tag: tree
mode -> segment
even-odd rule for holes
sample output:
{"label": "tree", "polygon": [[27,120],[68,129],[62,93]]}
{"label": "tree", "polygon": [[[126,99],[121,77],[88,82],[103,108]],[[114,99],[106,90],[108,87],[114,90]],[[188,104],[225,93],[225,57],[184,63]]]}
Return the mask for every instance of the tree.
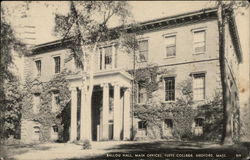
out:
{"label": "tree", "polygon": [[[1,127],[1,133],[2,137],[7,137],[12,134],[14,134],[15,128],[20,119],[20,99],[21,95],[18,88],[20,86],[17,77],[8,69],[13,63],[13,55],[14,51],[20,55],[23,55],[27,53],[26,45],[17,38],[13,28],[9,20],[9,11],[7,6],[5,3],[1,3],[1,25],[0,42],[1,44],[0,57],[0,109],[1,113],[0,118],[1,123],[0,129]],[[22,4],[18,9],[22,10]]]}
{"label": "tree", "polygon": [[220,61],[222,88],[223,106],[223,110],[224,116],[223,114],[224,119],[223,123],[223,130],[221,142],[223,144],[231,144],[233,143],[231,127],[231,105],[229,101],[229,93],[227,85],[226,72],[226,65],[225,58],[226,60],[225,53],[225,24],[232,19],[233,16],[235,16],[233,12],[238,10],[240,8],[249,6],[249,3],[246,1],[217,1],[216,5],[217,7],[218,22],[219,36],[219,57]]}
{"label": "tree", "polygon": [[[83,65],[83,69],[86,73],[83,72],[82,76],[84,89],[83,94],[85,98],[84,100],[86,105],[86,108],[90,109],[93,90],[93,79],[94,71],[95,55],[98,50],[98,44],[99,42],[117,38],[123,33],[123,27],[127,19],[130,15],[128,2],[122,1],[69,1],[70,8],[70,12],[66,15],[62,15],[56,14],[55,21],[56,23],[55,28],[55,32],[59,35],[63,37],[62,41],[63,43],[65,39],[70,38],[75,39],[71,47],[72,48],[71,57],[73,57]],[[118,18],[122,24],[121,27],[118,27],[111,30],[108,27],[110,20],[115,17]],[[86,124],[85,129],[89,131],[91,130],[91,124]],[[87,114],[89,122],[91,122],[91,117]],[[88,137],[91,141],[91,136],[89,133]]]}

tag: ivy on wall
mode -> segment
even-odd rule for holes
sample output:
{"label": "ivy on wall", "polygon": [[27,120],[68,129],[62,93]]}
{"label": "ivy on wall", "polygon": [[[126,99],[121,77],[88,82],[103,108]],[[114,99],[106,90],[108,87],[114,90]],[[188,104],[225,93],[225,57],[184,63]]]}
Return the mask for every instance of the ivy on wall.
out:
{"label": "ivy on wall", "polygon": [[[183,140],[185,139],[190,140],[196,138],[200,138],[200,140],[213,140],[211,141],[219,140],[222,132],[222,125],[223,115],[221,95],[220,93],[216,93],[212,99],[204,101],[203,103],[198,104],[193,101],[192,86],[192,78],[185,79],[176,86],[176,92],[180,92],[178,96],[174,102],[165,103],[161,103],[151,100],[155,98],[153,95],[159,89],[162,83],[164,83],[163,78],[161,74],[170,72],[165,69],[161,69],[160,70],[158,66],[154,66],[149,68],[137,70],[137,75],[135,76],[136,82],[143,83],[148,94],[148,99],[145,104],[135,104],[134,109],[134,116],[142,120],[146,121],[147,125],[147,129],[151,128],[156,125],[159,128],[157,133],[149,136],[152,138],[170,138],[168,137],[164,137],[163,130],[162,126],[165,119],[172,119],[173,123],[172,134],[175,139]],[[200,137],[194,135],[192,131],[193,126],[195,118],[204,118],[203,130],[204,134]],[[158,134],[161,137],[157,137]]]}
{"label": "ivy on wall", "polygon": [[[48,141],[50,138],[51,127],[54,125],[58,126],[58,132],[60,139],[63,139],[65,125],[69,127],[70,111],[69,103],[70,99],[70,92],[68,88],[68,82],[65,78],[67,72],[62,72],[62,73],[55,75],[50,81],[46,82],[41,82],[37,79],[33,80],[27,79],[24,88],[24,95],[22,113],[22,118],[26,120],[31,120],[37,122],[41,125],[40,128],[40,141]],[[59,108],[56,112],[52,112],[52,96],[53,92],[57,92],[59,95]],[[36,115],[33,110],[33,94],[40,94],[40,102],[39,111]]]}

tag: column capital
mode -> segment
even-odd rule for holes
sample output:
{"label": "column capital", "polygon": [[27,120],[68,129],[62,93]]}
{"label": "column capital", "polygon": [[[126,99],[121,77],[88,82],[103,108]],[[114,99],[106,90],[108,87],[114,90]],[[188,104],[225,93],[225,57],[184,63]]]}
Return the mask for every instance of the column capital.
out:
{"label": "column capital", "polygon": [[69,90],[72,92],[76,92],[77,88],[76,90],[76,87],[69,87]]}
{"label": "column capital", "polygon": [[105,88],[109,87],[109,83],[101,83],[100,86]]}
{"label": "column capital", "polygon": [[85,91],[83,92],[87,91],[87,85],[82,84],[79,88],[83,91]]}
{"label": "column capital", "polygon": [[131,87],[126,87],[125,90],[127,92],[131,92],[132,88],[131,90]]}
{"label": "column capital", "polygon": [[121,87],[121,84],[118,82],[112,82],[111,85],[115,87]]}

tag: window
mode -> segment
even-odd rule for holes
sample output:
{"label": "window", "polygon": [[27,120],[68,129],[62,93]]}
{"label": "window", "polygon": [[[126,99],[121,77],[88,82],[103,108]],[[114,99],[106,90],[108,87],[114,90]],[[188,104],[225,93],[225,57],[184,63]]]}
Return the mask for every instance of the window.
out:
{"label": "window", "polygon": [[58,56],[59,57],[54,57],[55,67],[55,73],[60,73],[60,57]]}
{"label": "window", "polygon": [[206,33],[205,35],[205,30],[201,30],[197,31],[194,31],[194,50],[195,54],[204,53],[205,51],[205,39]]}
{"label": "window", "polygon": [[32,136],[33,136],[32,139],[33,140],[38,141],[40,138],[40,127],[38,126],[34,126],[33,128],[33,132],[34,132]]}
{"label": "window", "polygon": [[57,125],[53,125],[52,128],[53,128],[53,132],[57,133],[58,131],[58,126]]}
{"label": "window", "polygon": [[35,114],[39,112],[40,102],[40,94],[37,93],[33,95],[33,111]]}
{"label": "window", "polygon": [[174,101],[175,99],[175,77],[166,77],[165,80],[165,101]]}
{"label": "window", "polygon": [[166,43],[166,57],[171,57],[176,55],[176,36],[175,35],[173,36],[169,36],[165,37]]}
{"label": "window", "polygon": [[203,127],[204,119],[202,118],[196,118],[195,121],[195,127]]}
{"label": "window", "polygon": [[56,91],[55,93],[52,93],[52,112],[54,112],[58,111],[60,104],[60,100],[59,95]]}
{"label": "window", "polygon": [[173,127],[173,123],[172,119],[165,119],[164,122],[166,130],[168,127],[168,129],[172,129]]}
{"label": "window", "polygon": [[138,87],[138,103],[146,103],[147,99],[147,95],[146,88],[144,87],[142,82],[139,82]]}
{"label": "window", "polygon": [[77,70],[82,70],[83,68],[83,63],[79,60],[75,59],[75,65]]}
{"label": "window", "polygon": [[146,128],[146,121],[139,121],[138,124],[138,129],[145,130]]}
{"label": "window", "polygon": [[194,74],[193,77],[193,96],[194,100],[201,100],[205,99],[205,74],[203,73],[201,74]]}
{"label": "window", "polygon": [[[115,61],[113,62],[112,58],[113,46],[106,46],[108,47],[100,48],[100,70],[105,69],[112,69],[112,66]],[[115,59],[116,57],[116,53],[114,53]]]}
{"label": "window", "polygon": [[105,69],[109,68],[111,66],[112,62],[112,46],[107,47],[103,48],[105,49],[105,60],[104,58],[105,62]]}
{"label": "window", "polygon": [[141,40],[143,41],[139,41],[138,48],[139,46],[139,54],[138,61],[140,62],[144,62],[148,60],[148,40]]}
{"label": "window", "polygon": [[37,76],[41,76],[41,60],[36,60],[35,62],[36,66],[36,70]]}

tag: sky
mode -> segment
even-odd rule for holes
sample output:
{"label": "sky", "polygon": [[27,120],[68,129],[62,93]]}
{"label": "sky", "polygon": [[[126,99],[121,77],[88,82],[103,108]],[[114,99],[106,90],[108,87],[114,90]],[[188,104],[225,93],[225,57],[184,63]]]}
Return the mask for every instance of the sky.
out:
{"label": "sky", "polygon": [[[52,41],[58,39],[58,37],[55,37],[53,32],[54,22],[54,13],[67,14],[68,5],[68,1],[54,1],[42,2],[36,1],[29,4],[29,9],[27,13],[28,18],[20,18],[21,15],[19,10],[17,10],[17,6],[23,2],[13,2],[9,1],[4,3],[10,8],[10,20],[14,27],[15,25],[16,32],[23,38],[21,33],[24,32],[21,26],[24,24],[27,25],[34,25],[36,28],[29,28],[29,31],[35,31],[35,40],[31,40],[33,44],[38,44],[47,42]],[[148,1],[128,1],[131,6],[131,11],[134,17],[135,21],[139,22],[152,19],[183,13],[201,9],[213,6],[214,2],[212,1]],[[243,53],[243,64],[240,65],[240,91],[243,85],[245,88],[246,93],[241,93],[241,97],[242,101],[247,101],[249,96],[248,94],[249,90],[249,62],[250,58],[249,55],[250,51],[249,44],[249,36],[250,38],[249,29],[249,9],[243,11],[245,15],[238,14],[236,18],[241,45]]]}

